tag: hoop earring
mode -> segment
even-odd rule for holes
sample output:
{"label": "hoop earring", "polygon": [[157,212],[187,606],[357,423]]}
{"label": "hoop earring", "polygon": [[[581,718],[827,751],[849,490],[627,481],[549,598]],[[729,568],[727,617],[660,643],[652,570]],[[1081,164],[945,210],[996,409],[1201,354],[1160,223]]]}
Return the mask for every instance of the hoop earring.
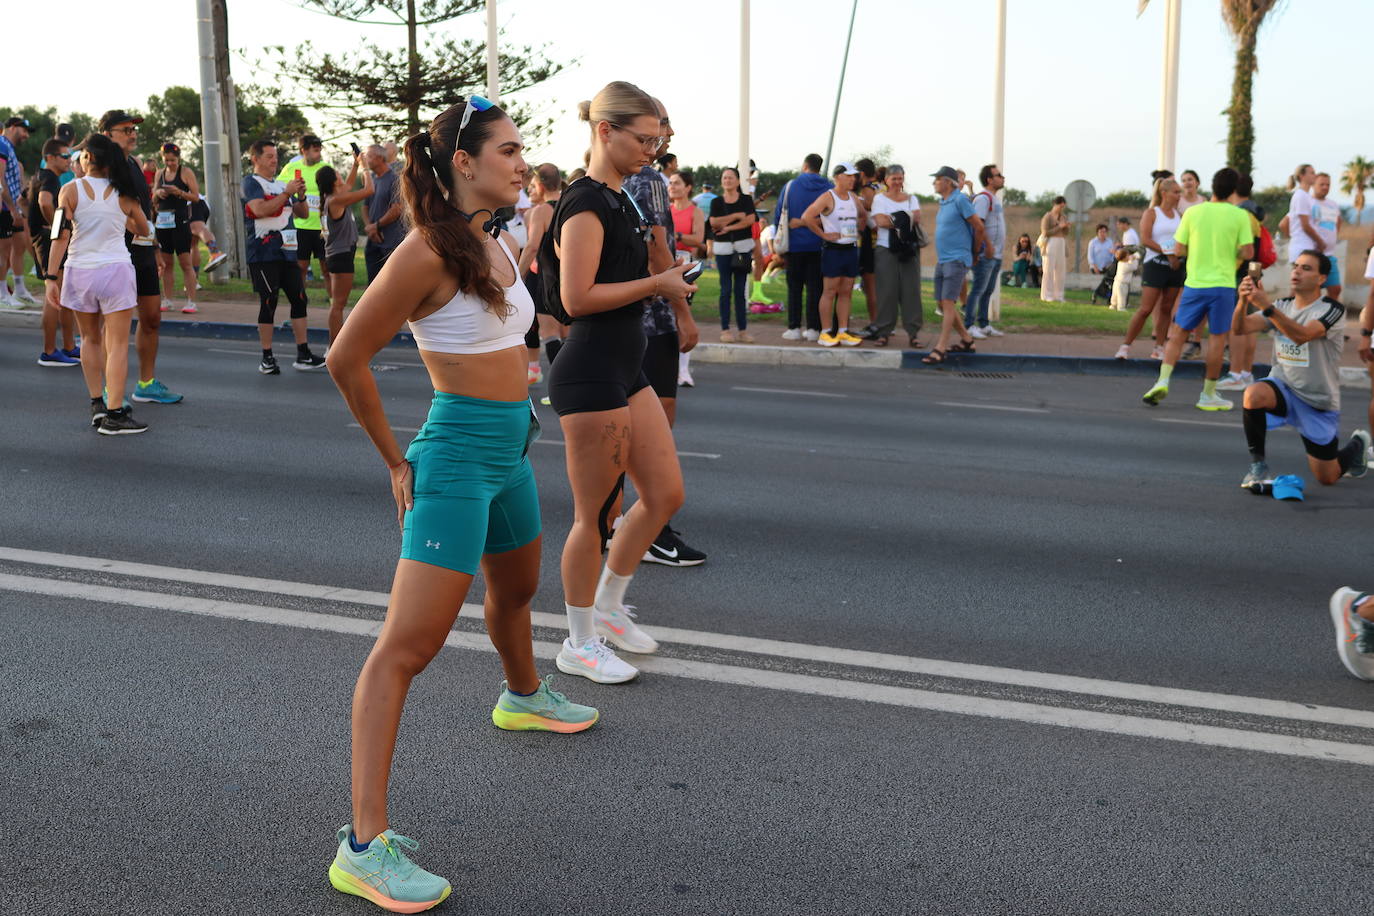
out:
{"label": "hoop earring", "polygon": [[473,180],[473,175],[468,173],[463,173],[464,180],[471,181]]}

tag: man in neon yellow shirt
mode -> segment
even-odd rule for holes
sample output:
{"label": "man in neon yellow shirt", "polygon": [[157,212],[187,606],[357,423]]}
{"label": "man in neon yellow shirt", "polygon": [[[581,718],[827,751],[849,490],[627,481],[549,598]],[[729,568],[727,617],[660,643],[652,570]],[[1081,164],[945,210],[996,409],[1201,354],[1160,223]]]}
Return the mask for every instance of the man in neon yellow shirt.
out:
{"label": "man in neon yellow shirt", "polygon": [[309,210],[309,217],[295,219],[296,241],[296,255],[304,289],[306,276],[312,257],[319,260],[325,290],[329,290],[330,280],[326,265],[325,244],[322,234],[319,190],[317,180],[318,171],[326,165],[322,159],[322,140],[313,134],[302,135],[299,146],[300,158],[294,158],[282,168],[277,180],[286,183],[299,176],[305,186],[305,200]]}
{"label": "man in neon yellow shirt", "polygon": [[1236,170],[1224,167],[1212,177],[1212,201],[1188,207],[1174,236],[1177,255],[1186,258],[1186,281],[1178,303],[1157,382],[1142,398],[1145,404],[1155,406],[1168,395],[1171,374],[1191,331],[1200,325],[1204,317],[1208,318],[1210,335],[1206,344],[1206,374],[1202,393],[1195,405],[1201,410],[1220,411],[1233,409],[1232,402],[1215,394],[1236,301],[1236,275],[1238,266],[1253,256],[1253,237],[1249,213],[1226,200],[1234,194],[1240,177]]}

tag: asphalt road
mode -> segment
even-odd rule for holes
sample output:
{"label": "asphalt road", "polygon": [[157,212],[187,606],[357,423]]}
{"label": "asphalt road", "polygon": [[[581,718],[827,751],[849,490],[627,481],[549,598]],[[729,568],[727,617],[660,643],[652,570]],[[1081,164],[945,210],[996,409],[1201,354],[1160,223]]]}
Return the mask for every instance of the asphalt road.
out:
{"label": "asphalt road", "polygon": [[[1367,906],[1374,693],[1337,662],[1325,599],[1338,584],[1369,585],[1366,512],[1374,503],[1374,477],[1310,492],[1301,505],[1247,495],[1235,486],[1248,464],[1238,417],[1194,411],[1195,381],[1154,412],[1139,405],[1142,380],[1038,375],[983,379],[935,372],[813,371],[701,366],[680,401],[679,439],[689,498],[676,524],[711,560],[700,569],[643,568],[628,596],[666,645],[638,683],[612,689],[561,677],[568,694],[603,709],[599,726],[577,737],[500,733],[487,718],[501,674],[476,619],[461,618],[453,644],[417,682],[406,711],[393,786],[392,824],[423,843],[418,860],[453,880],[452,913],[1338,913]],[[137,408],[150,433],[112,439],[91,434],[78,373],[34,367],[34,332],[0,328],[0,362],[7,384],[0,449],[0,654],[3,823],[12,854],[0,857],[3,913],[363,913],[371,905],[332,892],[325,877],[336,827],[348,818],[348,699],[395,562],[398,539],[384,469],[324,374],[258,375],[251,345],[191,339],[165,340],[159,373],[187,402]],[[546,441],[532,449],[547,530],[536,623],[558,623],[557,557],[571,514],[555,417],[543,408]],[[428,404],[427,381],[413,351],[388,351],[376,361],[392,424],[418,428]],[[1274,433],[1270,465],[1307,476],[1297,436]],[[1367,398],[1347,390],[1345,432],[1362,419]],[[561,637],[555,626],[538,627],[541,652]]]}

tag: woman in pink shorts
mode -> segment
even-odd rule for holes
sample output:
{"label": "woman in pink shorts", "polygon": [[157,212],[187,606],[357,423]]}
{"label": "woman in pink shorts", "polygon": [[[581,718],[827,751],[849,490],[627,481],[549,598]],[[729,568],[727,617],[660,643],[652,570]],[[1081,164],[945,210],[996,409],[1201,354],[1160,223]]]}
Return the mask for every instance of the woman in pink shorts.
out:
{"label": "woman in pink shorts", "polygon": [[66,185],[59,194],[57,211],[65,217],[54,223],[60,235],[53,241],[49,265],[62,265],[63,275],[60,291],[56,274],[45,276],[46,300],[56,308],[59,304],[76,312],[83,342],[82,370],[91,400],[91,423],[103,435],[142,433],[147,425],[133,419],[130,407],[124,405],[128,368],[128,344],[133,310],[137,302],[134,270],[125,241],[126,229],[144,237],[152,233],[138,201],[137,189],[121,148],[102,134],[90,134],[81,145],[85,176]]}

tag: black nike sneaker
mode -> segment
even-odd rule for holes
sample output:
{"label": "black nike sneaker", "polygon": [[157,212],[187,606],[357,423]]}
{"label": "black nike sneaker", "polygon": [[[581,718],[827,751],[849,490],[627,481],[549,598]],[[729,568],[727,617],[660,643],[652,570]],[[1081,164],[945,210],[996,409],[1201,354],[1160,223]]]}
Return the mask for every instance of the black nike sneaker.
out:
{"label": "black nike sneaker", "polygon": [[643,556],[642,561],[675,567],[689,567],[703,564],[707,558],[706,554],[685,544],[677,532],[669,526],[665,526],[663,530]]}

